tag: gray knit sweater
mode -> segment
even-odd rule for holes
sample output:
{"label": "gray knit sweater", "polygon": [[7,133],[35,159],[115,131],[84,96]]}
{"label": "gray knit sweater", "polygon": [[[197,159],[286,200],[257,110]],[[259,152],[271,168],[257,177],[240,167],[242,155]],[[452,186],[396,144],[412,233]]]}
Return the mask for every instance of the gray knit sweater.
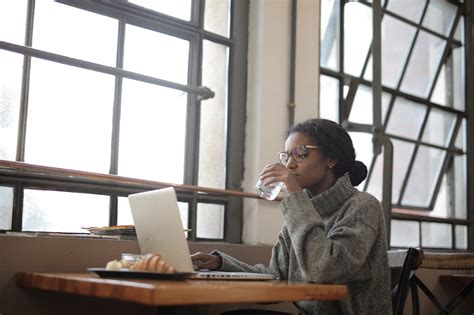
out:
{"label": "gray knit sweater", "polygon": [[341,301],[301,301],[295,303],[302,314],[391,314],[390,273],[388,262],[384,220],[381,205],[374,197],[367,193],[359,191],[351,185],[348,174],[339,178],[330,189],[313,198],[306,192],[302,191],[288,194],[280,204],[285,222],[279,235],[278,242],[274,245],[270,262],[268,267],[261,264],[251,266],[221,252],[217,252],[222,258],[221,270],[257,272],[262,273],[271,273],[281,280],[300,281],[329,284],[348,284],[348,298]]}

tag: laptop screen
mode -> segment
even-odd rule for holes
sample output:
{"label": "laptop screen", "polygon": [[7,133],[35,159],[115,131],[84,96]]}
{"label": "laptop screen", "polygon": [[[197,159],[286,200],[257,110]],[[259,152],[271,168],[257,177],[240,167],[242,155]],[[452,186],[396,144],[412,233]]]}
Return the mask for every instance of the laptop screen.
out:
{"label": "laptop screen", "polygon": [[176,193],[173,187],[129,195],[129,201],[139,244],[142,254],[155,253],[159,253],[167,263],[174,267],[177,272],[194,272],[193,268],[188,245],[183,229],[178,207]]}

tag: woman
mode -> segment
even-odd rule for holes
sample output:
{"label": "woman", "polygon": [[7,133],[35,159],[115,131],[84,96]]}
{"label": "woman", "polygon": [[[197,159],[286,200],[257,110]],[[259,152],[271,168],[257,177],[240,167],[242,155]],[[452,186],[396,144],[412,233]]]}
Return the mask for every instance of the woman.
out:
{"label": "woman", "polygon": [[285,151],[279,153],[280,164],[267,165],[260,174],[260,180],[266,185],[277,182],[284,182],[288,194],[280,205],[285,220],[277,242],[274,246],[269,266],[259,265],[251,266],[221,252],[215,251],[210,254],[198,253],[191,256],[196,268],[200,268],[267,273],[273,273],[278,279],[294,281],[305,281],[330,284],[346,284],[348,288],[348,299],[340,301],[303,301],[295,303],[303,314],[391,314],[390,281],[390,272],[388,264],[385,228],[383,213],[380,203],[371,195],[353,188],[364,180],[367,174],[367,168],[362,162],[356,161],[352,141],[348,133],[337,123],[323,119],[312,119],[301,123],[289,130],[285,145]]}

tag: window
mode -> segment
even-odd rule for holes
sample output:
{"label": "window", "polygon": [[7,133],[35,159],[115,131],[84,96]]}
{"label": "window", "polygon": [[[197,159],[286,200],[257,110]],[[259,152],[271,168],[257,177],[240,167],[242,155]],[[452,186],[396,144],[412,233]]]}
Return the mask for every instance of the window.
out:
{"label": "window", "polygon": [[[44,167],[41,176],[25,170],[10,171],[0,168],[0,229],[18,231],[44,231],[83,232],[82,227],[133,223],[126,197],[130,193],[150,189],[148,181],[207,187],[217,190],[241,190],[243,159],[228,159],[241,156],[243,151],[244,126],[238,122],[243,121],[246,72],[246,33],[248,9],[246,1],[215,0],[149,1],[143,0],[115,1],[37,0],[10,0],[0,2],[0,160]],[[240,242],[241,199],[222,194],[177,191],[184,227],[192,229],[187,238]],[[118,175],[104,178],[139,179],[142,184],[106,184],[99,174]],[[210,88],[215,97],[207,97],[209,91],[200,87]],[[50,173],[59,170],[64,176]]]}
{"label": "window", "polygon": [[[320,116],[346,124],[353,138],[358,157],[369,167],[368,178],[359,186],[382,200],[382,188],[390,184],[392,216],[390,238],[392,247],[419,246],[433,248],[468,249],[468,229],[472,227],[468,212],[467,173],[467,113],[465,52],[471,41],[465,34],[470,25],[464,26],[467,19],[466,1],[432,1],[418,0],[412,1],[394,0],[380,1],[382,7],[376,7],[372,1],[343,1],[321,0]],[[393,178],[391,183],[384,181],[383,154],[374,154],[371,134],[376,123],[373,118],[373,83],[381,83],[381,95],[378,106],[381,113],[381,134],[389,139],[393,146]],[[376,53],[380,58],[380,82],[373,82],[373,58]],[[373,27],[380,30],[380,51],[377,45],[373,46]],[[373,25],[372,11],[381,13],[381,25]]]}

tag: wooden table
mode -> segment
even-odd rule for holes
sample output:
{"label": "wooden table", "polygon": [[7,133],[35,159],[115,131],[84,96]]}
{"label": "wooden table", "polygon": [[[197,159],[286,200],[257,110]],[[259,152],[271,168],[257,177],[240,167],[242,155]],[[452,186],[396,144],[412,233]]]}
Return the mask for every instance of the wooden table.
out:
{"label": "wooden table", "polygon": [[303,283],[291,283],[282,281],[214,280],[197,280],[175,281],[132,279],[119,279],[101,278],[91,273],[74,274],[70,273],[16,273],[17,284],[22,287],[107,299],[111,299],[154,306],[169,306],[211,304],[228,304],[254,302],[270,302],[312,300],[339,300],[347,298],[347,285],[327,285]]}

